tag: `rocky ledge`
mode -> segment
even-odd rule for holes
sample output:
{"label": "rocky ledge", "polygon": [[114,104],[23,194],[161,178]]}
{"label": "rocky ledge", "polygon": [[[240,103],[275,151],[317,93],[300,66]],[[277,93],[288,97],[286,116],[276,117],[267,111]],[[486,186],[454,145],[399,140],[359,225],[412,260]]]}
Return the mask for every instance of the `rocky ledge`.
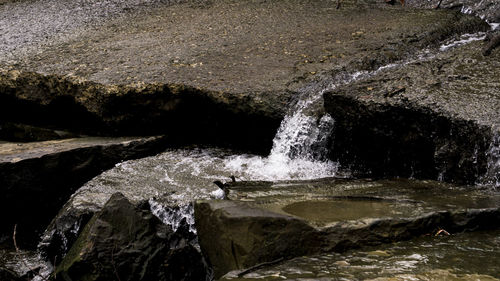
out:
{"label": "rocky ledge", "polygon": [[387,176],[418,177],[465,183],[483,183],[498,185],[500,172],[498,169],[500,125],[500,94],[498,77],[500,77],[500,50],[495,50],[489,58],[482,55],[483,43],[479,41],[463,46],[442,45],[442,49],[451,48],[430,58],[411,61],[402,66],[382,70],[375,75],[344,87],[340,87],[324,94],[326,111],[335,118],[334,140],[330,146],[331,158],[351,167],[362,174],[380,177]]}
{"label": "rocky ledge", "polygon": [[3,222],[0,228],[0,234],[3,240],[12,235],[15,223],[18,225],[17,234],[21,246],[36,246],[40,234],[74,191],[87,181],[123,160],[138,158],[158,153],[165,149],[165,139],[161,137],[151,137],[147,138],[80,138],[50,141],[25,143],[0,143],[0,188],[2,196],[0,200],[0,213],[9,215],[3,216]]}
{"label": "rocky ledge", "polygon": [[[120,16],[100,21],[95,25],[59,34],[47,26],[47,42],[31,41],[21,44],[17,40],[5,40],[6,56],[0,59],[0,120],[87,134],[108,135],[140,135],[167,134],[171,140],[181,143],[207,143],[267,153],[272,145],[272,138],[290,104],[298,99],[304,86],[318,80],[360,70],[372,70],[380,66],[404,59],[422,48],[435,46],[441,41],[459,34],[486,30],[489,26],[478,18],[447,10],[423,10],[387,5],[379,1],[343,1],[340,10],[330,1],[301,0],[271,2],[218,0],[153,6],[147,9],[131,10]],[[22,26],[13,24],[3,36],[8,39],[22,33],[38,38],[39,29],[17,30]],[[73,13],[68,10],[69,19],[61,18],[63,26],[66,20],[86,22],[80,17],[81,9]],[[3,5],[0,13],[16,13],[16,2]],[[25,4],[36,10],[44,1],[35,1]],[[20,14],[13,18],[21,22],[26,18]]]}
{"label": "rocky ledge", "polygon": [[408,239],[444,229],[448,232],[455,233],[468,230],[488,229],[500,227],[499,195],[483,194],[473,191],[446,189],[444,184],[435,182],[393,181],[374,181],[323,180],[299,183],[251,184],[240,183],[236,186],[228,185],[230,200],[197,201],[195,205],[195,216],[200,245],[203,253],[213,268],[215,279],[232,270],[250,268],[254,266],[322,252],[339,252],[360,247]]}

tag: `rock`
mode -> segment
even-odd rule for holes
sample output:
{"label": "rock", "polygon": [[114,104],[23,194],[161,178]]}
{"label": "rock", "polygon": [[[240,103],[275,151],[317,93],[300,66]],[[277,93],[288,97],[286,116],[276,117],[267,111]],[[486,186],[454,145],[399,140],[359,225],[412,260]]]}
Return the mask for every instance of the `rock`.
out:
{"label": "rock", "polygon": [[[0,74],[0,119],[44,127],[52,127],[80,133],[111,136],[166,134],[178,143],[210,144],[267,153],[272,145],[272,139],[285,113],[301,92],[301,88],[321,77],[372,69],[402,59],[422,48],[435,45],[442,40],[458,34],[488,29],[487,24],[477,18],[449,11],[431,11],[389,7],[369,1],[345,0],[342,9],[332,9],[331,1],[297,0],[270,4],[266,2],[242,1],[232,3],[216,0],[200,5],[187,2],[173,5],[158,3],[147,9],[130,10],[122,16],[98,23],[91,31],[82,27],[73,33],[53,24],[82,26],[96,15],[81,16],[95,10],[86,3],[60,8],[67,11],[66,17],[55,16],[42,6],[43,2],[23,3],[34,11],[44,13],[44,17],[54,18],[54,22],[43,23],[47,28],[31,29],[13,22],[1,37],[6,53]],[[17,11],[15,1],[0,12],[21,23],[27,20],[26,15]],[[51,42],[39,42],[31,39],[49,36],[39,30],[50,33]],[[22,44],[16,39],[18,34],[30,34]],[[61,29],[72,35],[57,33]],[[123,42],[118,48],[115,42]]]}
{"label": "rock", "polygon": [[[497,259],[491,257],[498,255],[500,249],[500,245],[497,241],[500,230],[492,231],[485,231],[461,233],[445,237],[438,237],[427,235],[415,239],[371,247],[368,249],[383,249],[383,252],[390,252],[392,257],[369,255],[364,251],[355,250],[344,253],[322,253],[310,256],[298,257],[290,260],[256,269],[245,275],[241,276],[240,271],[232,271],[218,280],[231,280],[235,281],[268,279],[272,280],[270,276],[285,280],[291,279],[296,280],[376,280],[380,281],[429,280],[498,280]],[[411,268],[401,265],[403,264],[411,264]]]}
{"label": "rock", "polygon": [[487,39],[489,39],[487,44],[483,50],[483,54],[484,56],[488,56],[491,55],[491,52],[500,45],[500,32],[495,33],[497,34],[492,34],[490,38]]}
{"label": "rock", "polygon": [[0,191],[2,195],[0,202],[0,212],[9,216],[3,216],[3,222],[0,231],[1,235],[12,235],[13,227],[17,224],[18,242],[22,248],[26,246],[34,247],[41,232],[45,228],[74,191],[84,183],[103,171],[112,167],[117,163],[124,160],[142,157],[160,152],[166,148],[165,138],[161,137],[143,138],[85,138],[29,143],[0,143]]}
{"label": "rock", "polygon": [[[341,252],[367,246],[404,240],[432,233],[441,228],[453,233],[475,229],[494,229],[500,227],[500,209],[498,205],[498,196],[494,198],[487,194],[477,195],[459,190],[453,191],[441,188],[432,183],[412,183],[401,181],[392,182],[336,181],[328,183],[319,181],[314,183],[309,182],[289,184],[284,188],[271,187],[272,193],[267,186],[259,191],[254,184],[246,193],[242,187],[229,195],[229,200],[196,201],[195,206],[195,219],[200,246],[204,255],[213,268],[216,279],[233,270],[240,270],[268,262],[318,253],[333,252]],[[425,201],[414,200],[422,197],[422,193],[426,194]],[[379,256],[388,255],[381,251],[375,253]],[[482,198],[473,199],[476,195]]]}
{"label": "rock", "polygon": [[500,95],[495,86],[500,75],[500,57],[497,51],[485,59],[481,54],[481,42],[475,42],[437,55],[433,60],[418,62],[384,70],[371,77],[334,90],[324,94],[325,109],[335,120],[334,139],[330,147],[330,158],[362,174],[375,177],[394,176],[438,179],[452,182],[473,184],[478,181],[486,174],[492,174],[488,169],[494,169],[495,156],[488,152],[495,149],[494,139],[500,132]]}
{"label": "rock", "polygon": [[288,259],[309,254],[332,251],[344,251],[365,246],[407,239],[430,232],[434,228],[444,225],[446,229],[452,229],[456,232],[475,228],[489,228],[500,223],[500,208],[467,210],[452,212],[441,211],[410,218],[383,218],[372,220],[342,222],[321,228],[313,227],[306,221],[289,216],[280,215],[255,207],[250,207],[245,203],[224,200],[199,202],[195,206],[195,215],[201,249],[213,268],[215,278],[219,278],[231,270],[247,268],[265,262],[269,262],[282,258]]}
{"label": "rock", "polygon": [[[241,148],[262,152],[272,145],[272,138],[284,113],[284,102],[289,99],[282,94],[267,92],[261,94],[270,98],[256,103],[248,94],[228,94],[221,92],[199,89],[188,86],[166,83],[118,85],[101,84],[72,77],[57,75],[42,75],[37,73],[0,70],[0,119],[14,123],[18,122],[41,127],[49,127],[72,131],[77,134],[109,136],[167,134],[172,143],[216,144],[230,146],[235,143]],[[276,110],[275,105],[281,105],[282,109]],[[249,142],[250,137],[255,141]]]}
{"label": "rock", "polygon": [[[195,207],[195,215],[200,245],[204,254],[210,262],[213,268],[215,279],[219,278],[228,271],[235,269],[243,269],[263,262],[275,260],[282,257],[287,258],[309,254],[320,250],[321,244],[314,229],[302,221],[289,216],[282,215],[249,206],[241,203],[226,200],[221,202],[217,201],[196,202]],[[308,247],[304,247],[303,242],[308,240]]]}
{"label": "rock", "polygon": [[[438,8],[448,9],[459,10],[464,13],[473,14],[482,18],[490,22],[495,23],[500,22],[500,4],[498,1],[492,0],[477,1],[473,0],[442,0]],[[435,8],[440,1],[414,0],[407,0],[407,6],[411,7],[422,8]]]}
{"label": "rock", "polygon": [[69,138],[74,138],[78,136],[69,132],[62,131],[43,128],[22,124],[16,123],[2,122],[0,125],[0,140],[10,141],[17,142],[15,141],[21,142],[44,141],[51,140]]}
{"label": "rock", "polygon": [[20,277],[14,272],[8,269],[1,267],[0,268],[0,280],[7,281],[18,281],[25,280]]}
{"label": "rock", "polygon": [[151,213],[148,206],[142,207],[134,207],[121,193],[116,193],[111,197],[102,210],[94,215],[66,256],[58,266],[56,270],[58,280],[154,280],[208,280],[209,276],[201,255],[187,239],[174,232]]}

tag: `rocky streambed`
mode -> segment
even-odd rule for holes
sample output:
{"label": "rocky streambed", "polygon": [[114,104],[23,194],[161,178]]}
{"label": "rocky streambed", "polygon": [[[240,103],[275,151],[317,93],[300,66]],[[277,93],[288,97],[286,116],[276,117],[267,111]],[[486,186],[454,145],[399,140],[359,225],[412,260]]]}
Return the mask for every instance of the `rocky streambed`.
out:
{"label": "rocky streambed", "polygon": [[[77,1],[63,7],[58,1],[0,1],[1,22],[6,22],[0,47],[0,183],[2,212],[0,274],[1,280],[139,280],[286,279],[363,280],[367,278],[497,280],[496,237],[500,219],[499,183],[500,174],[500,100],[498,34],[498,3],[494,1],[442,1],[438,10],[428,1],[407,1],[406,6],[389,5],[381,1],[330,1],[207,1],[94,3]],[[29,11],[36,14],[46,10],[46,17],[31,26]],[[455,264],[438,260],[445,250]],[[473,262],[465,253],[479,257]]]}

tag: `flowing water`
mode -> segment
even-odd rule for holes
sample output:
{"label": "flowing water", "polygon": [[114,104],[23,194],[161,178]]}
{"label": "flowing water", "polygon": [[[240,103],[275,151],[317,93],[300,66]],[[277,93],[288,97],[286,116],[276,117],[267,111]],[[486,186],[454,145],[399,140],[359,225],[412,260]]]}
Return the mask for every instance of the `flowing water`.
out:
{"label": "flowing water", "polygon": [[458,235],[444,236],[430,235],[413,240],[394,243],[360,251],[350,251],[346,253],[332,253],[298,258],[267,268],[254,271],[239,278],[234,274],[229,274],[222,280],[377,280],[381,281],[442,280],[481,280],[485,281],[500,280],[500,231],[491,231],[489,232],[463,233]]}

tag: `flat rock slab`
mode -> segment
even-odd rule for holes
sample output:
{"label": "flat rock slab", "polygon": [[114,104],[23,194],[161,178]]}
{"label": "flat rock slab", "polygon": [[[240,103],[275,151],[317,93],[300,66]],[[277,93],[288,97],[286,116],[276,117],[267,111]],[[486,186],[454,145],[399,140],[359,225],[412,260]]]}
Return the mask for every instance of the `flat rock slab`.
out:
{"label": "flat rock slab", "polygon": [[13,163],[34,158],[40,158],[44,156],[65,152],[77,149],[82,149],[94,147],[107,147],[119,145],[124,147],[131,146],[131,147],[138,142],[147,142],[158,139],[153,137],[149,139],[145,138],[135,138],[131,137],[113,138],[88,137],[84,138],[75,138],[60,140],[37,142],[17,142],[19,143],[8,142],[0,143],[0,163],[7,162]]}
{"label": "flat rock slab", "polygon": [[499,131],[500,127],[500,80],[500,50],[494,50],[488,58],[481,54],[484,43],[479,41],[464,46],[456,47],[452,45],[443,44],[441,49],[452,49],[447,52],[438,53],[435,57],[427,60],[411,62],[401,67],[391,68],[381,71],[376,75],[345,87],[339,88],[325,94],[329,105],[335,102],[335,95],[355,99],[361,103],[384,106],[384,105],[403,108],[427,110],[451,119],[469,121],[481,126],[492,127]]}
{"label": "flat rock slab", "polygon": [[19,69],[49,74],[70,75],[105,84],[162,83],[178,83],[211,90],[241,93],[295,89],[304,83],[297,83],[321,72],[337,69],[371,68],[404,58],[413,52],[457,33],[468,32],[487,28],[476,18],[449,11],[417,10],[368,1],[343,1],[342,9],[337,9],[332,1],[317,1],[301,0],[272,2],[220,0],[216,1],[159,6],[143,11],[132,12],[108,21],[66,40],[56,41],[50,46],[19,57],[9,64]]}
{"label": "flat rock slab", "polygon": [[[86,138],[28,143],[0,143],[0,186],[2,195],[0,205],[0,210],[4,223],[0,229],[3,241],[4,235],[11,235],[15,224],[18,224],[18,231],[19,241],[25,241],[29,243],[35,243],[40,231],[47,226],[52,218],[75,190],[88,180],[123,160],[143,157],[160,152],[166,148],[165,139],[161,137],[150,137],[148,138]],[[32,239],[21,239],[27,237]]]}
{"label": "flat rock slab", "polygon": [[371,280],[384,281],[423,280],[499,280],[498,266],[500,251],[500,230],[473,232],[446,235],[441,232],[438,236],[434,233],[416,239],[341,253],[330,253],[296,258],[285,262],[258,268],[243,275],[240,271],[234,271],[224,276],[221,280],[279,280],[283,279],[304,280],[337,280],[343,278],[347,280]]}
{"label": "flat rock slab", "polygon": [[[116,136],[170,134],[180,143],[201,143],[254,151],[260,153],[270,150],[273,137],[283,117],[307,85],[333,78],[341,80],[348,74],[361,70],[373,70],[380,66],[405,59],[421,49],[436,47],[439,42],[459,34],[486,30],[490,27],[479,18],[448,10],[423,10],[387,5],[381,1],[343,1],[340,9],[331,1],[300,0],[271,2],[222,0],[163,4],[153,1],[140,9],[133,0],[119,4],[102,4],[110,9],[109,14],[78,1],[60,9],[66,12],[59,18],[54,15],[54,6],[46,7],[46,1],[12,2],[0,6],[0,14],[13,21],[7,21],[5,31],[0,37],[5,43],[6,55],[0,58],[0,117],[7,121],[60,129],[82,134]],[[47,15],[54,22],[47,22],[44,15],[27,18],[24,9]],[[32,26],[25,22],[34,17],[45,19]],[[86,24],[95,19],[94,25]]]}
{"label": "flat rock slab", "polygon": [[198,201],[195,205],[195,217],[201,248],[213,266],[215,277],[219,277],[231,270],[251,267],[261,263],[316,253],[334,251],[343,251],[354,248],[407,239],[432,232],[443,228],[453,232],[463,231],[468,229],[495,228],[500,225],[500,195],[456,188],[435,182],[393,181],[360,181],[326,180],[324,181],[264,185],[260,189],[254,185],[246,192],[243,183],[238,186],[236,191],[230,186],[229,200],[217,201]]}

